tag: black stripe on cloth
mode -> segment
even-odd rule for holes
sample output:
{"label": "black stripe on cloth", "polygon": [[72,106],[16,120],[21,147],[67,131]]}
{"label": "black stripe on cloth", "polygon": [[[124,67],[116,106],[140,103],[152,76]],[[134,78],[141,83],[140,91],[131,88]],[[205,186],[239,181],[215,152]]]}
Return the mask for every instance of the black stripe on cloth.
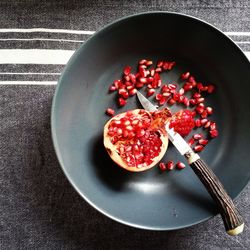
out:
{"label": "black stripe on cloth", "polygon": [[12,72],[15,73],[25,73],[29,72],[38,73],[61,73],[63,70],[65,66],[63,65],[58,65],[48,64],[50,65],[44,64],[0,64],[0,73]]}
{"label": "black stripe on cloth", "polygon": [[35,75],[37,74],[31,75],[27,74],[21,75],[12,74],[4,75],[0,74],[0,81],[57,81],[59,79],[60,75]]}
{"label": "black stripe on cloth", "polygon": [[11,48],[20,49],[52,49],[71,50],[75,50],[79,48],[82,43],[75,42],[55,41],[48,41],[44,40],[40,41],[41,40],[23,41],[20,40],[16,41],[17,40],[13,41],[12,40],[5,42],[7,41],[1,41],[0,39],[0,48],[3,49],[13,49]]}
{"label": "black stripe on cloth", "polygon": [[14,39],[35,38],[60,39],[77,40],[81,41],[86,40],[92,35],[86,34],[73,34],[65,33],[39,32],[0,32],[0,39],[5,39],[12,38]]}

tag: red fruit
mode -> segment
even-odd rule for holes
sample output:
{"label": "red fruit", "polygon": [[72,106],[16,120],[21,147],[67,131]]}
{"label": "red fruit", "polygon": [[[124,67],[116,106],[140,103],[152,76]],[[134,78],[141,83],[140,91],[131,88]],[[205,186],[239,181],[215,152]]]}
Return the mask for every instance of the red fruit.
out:
{"label": "red fruit", "polygon": [[117,87],[113,85],[112,84],[109,88],[109,91],[112,92],[117,90]]}
{"label": "red fruit", "polygon": [[148,89],[147,94],[148,97],[152,96],[155,92],[155,89]]}
{"label": "red fruit", "polygon": [[194,99],[190,99],[189,101],[190,105],[194,105],[192,106],[196,105],[196,100]]}
{"label": "red fruit", "polygon": [[217,137],[219,133],[218,134],[218,130],[214,129],[216,130],[211,130],[209,131],[211,139],[212,138],[213,138]]}
{"label": "red fruit", "polygon": [[214,112],[213,111],[212,107],[207,107],[206,110],[208,115],[210,115]]}
{"label": "red fruit", "polygon": [[171,105],[175,104],[177,102],[172,98],[171,97],[168,101],[168,104]]}
{"label": "red fruit", "polygon": [[132,96],[136,94],[137,92],[138,91],[134,88],[131,88],[128,92],[130,97],[131,96]]}
{"label": "red fruit", "polygon": [[197,83],[197,86],[196,86],[199,91],[202,91],[203,87],[203,84],[201,83]]}
{"label": "red fruit", "polygon": [[166,164],[162,162],[159,164],[160,169],[163,171],[167,170]]}
{"label": "red fruit", "polygon": [[115,112],[113,109],[109,108],[106,110],[106,114],[110,116],[113,116]]}
{"label": "red fruit", "polygon": [[208,144],[209,141],[205,139],[200,139],[199,142],[199,144],[204,146]]}
{"label": "red fruit", "polygon": [[216,130],[216,123],[215,122],[211,122],[210,127],[211,130]]}
{"label": "red fruit", "polygon": [[184,169],[185,168],[185,164],[179,161],[176,163],[176,167],[179,169]]}
{"label": "red fruit", "polygon": [[175,165],[173,161],[168,161],[166,165],[168,170],[173,170],[174,166]]}
{"label": "red fruit", "polygon": [[181,135],[184,136],[188,135],[194,127],[195,126],[195,122],[194,120],[192,111],[188,110],[180,110],[171,117],[169,127],[172,128]]}
{"label": "red fruit", "polygon": [[185,91],[184,88],[180,88],[178,93],[180,94],[178,95],[182,95],[180,96],[184,95]]}
{"label": "red fruit", "polygon": [[158,94],[160,93],[156,94],[155,99],[159,101],[160,100],[161,100],[163,96],[161,95],[163,94]]}
{"label": "red fruit", "polygon": [[191,146],[194,144],[195,140],[193,137],[191,137],[188,142],[188,145]]}
{"label": "red fruit", "polygon": [[197,152],[201,152],[204,148],[205,147],[201,145],[197,145],[194,147],[194,151]]}
{"label": "red fruit", "polygon": [[131,70],[131,66],[126,66],[123,71],[124,75],[126,75],[126,76],[130,74]]}
{"label": "red fruit", "polygon": [[127,101],[126,100],[122,98],[118,98],[118,102],[119,106],[123,106],[126,105]]}
{"label": "red fruit", "polygon": [[189,78],[190,74],[190,72],[185,72],[187,73],[183,73],[181,76],[182,81],[183,80],[187,80]]}
{"label": "red fruit", "polygon": [[203,126],[207,123],[208,119],[205,118],[201,120],[201,126]]}
{"label": "red fruit", "polygon": [[201,118],[207,118],[208,115],[206,110],[205,110],[200,114],[201,116]]}
{"label": "red fruit", "polygon": [[139,61],[140,66],[141,65],[146,64],[147,60],[145,59],[143,59]]}
{"label": "red fruit", "polygon": [[197,92],[196,91],[193,95],[193,98],[196,99],[201,97],[201,94]]}
{"label": "red fruit", "polygon": [[168,85],[164,84],[161,88],[161,92],[164,93],[165,92],[169,92],[170,89],[169,89]]}
{"label": "red fruit", "polygon": [[168,119],[170,114],[168,110],[164,109],[160,111],[150,112],[139,109],[129,111],[117,115],[108,121],[104,127],[104,145],[113,161],[117,163],[121,167],[127,170],[135,172],[146,170],[156,165],[162,158],[167,150],[168,142],[168,138],[164,128]]}
{"label": "red fruit", "polygon": [[153,61],[149,60],[146,62],[147,67],[148,66],[149,66],[153,64]]}
{"label": "red fruit", "polygon": [[214,92],[215,88],[215,86],[211,84],[206,87],[208,87],[207,92],[210,93],[210,94]]}
{"label": "red fruit", "polygon": [[209,128],[211,124],[211,121],[207,121],[205,125],[204,124],[204,128]]}
{"label": "red fruit", "polygon": [[158,68],[162,67],[164,62],[163,61],[159,61],[157,64],[157,67],[160,67]]}
{"label": "red fruit", "polygon": [[195,126],[197,127],[201,127],[201,120],[200,119],[196,119],[195,122]]}
{"label": "red fruit", "polygon": [[188,91],[192,89],[193,88],[192,83],[186,82],[183,87],[185,91]]}
{"label": "red fruit", "polygon": [[128,92],[126,91],[128,90],[123,89],[119,89],[118,94],[119,92],[120,97],[121,96],[125,99],[127,99],[129,96]]}
{"label": "red fruit", "polygon": [[158,103],[161,107],[163,105],[167,102],[167,98],[163,96],[162,97],[158,102]]}
{"label": "red fruit", "polygon": [[194,134],[193,137],[195,140],[198,140],[202,138],[204,136],[201,134]]}

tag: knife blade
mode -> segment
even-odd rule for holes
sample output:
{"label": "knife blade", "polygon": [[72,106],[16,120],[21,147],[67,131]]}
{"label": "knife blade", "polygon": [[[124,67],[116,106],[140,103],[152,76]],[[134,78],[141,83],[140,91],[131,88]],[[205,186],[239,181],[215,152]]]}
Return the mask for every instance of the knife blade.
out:
{"label": "knife blade", "polygon": [[[167,133],[170,140],[179,152],[187,159],[190,166],[194,172],[206,188],[210,195],[217,205],[220,213],[222,217],[224,224],[226,230],[229,235],[237,235],[243,231],[244,227],[244,222],[242,217],[236,208],[232,200],[225,190],[222,184],[214,173],[200,157],[197,153],[195,153],[181,135],[169,128],[169,123],[167,123],[165,127]],[[147,98],[138,91],[137,92],[137,96],[143,108],[151,112],[157,111],[159,107],[150,102]]]}

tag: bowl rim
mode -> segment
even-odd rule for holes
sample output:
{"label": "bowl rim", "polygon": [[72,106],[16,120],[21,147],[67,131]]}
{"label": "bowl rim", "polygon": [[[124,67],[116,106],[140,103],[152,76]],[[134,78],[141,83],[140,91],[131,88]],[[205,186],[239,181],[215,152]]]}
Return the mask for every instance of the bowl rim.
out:
{"label": "bowl rim", "polygon": [[[64,76],[69,68],[71,67],[75,60],[82,51],[85,46],[93,40],[97,35],[101,34],[114,25],[132,18],[145,15],[151,15],[160,14],[182,16],[199,22],[206,25],[211,28],[216,32],[221,35],[235,46],[238,51],[246,60],[246,62],[250,63],[250,61],[246,55],[243,51],[231,38],[218,28],[211,24],[206,21],[194,16],[182,13],[167,11],[148,11],[146,12],[141,12],[126,16],[115,20],[102,27],[98,30],[81,45],[72,55],[69,60],[66,64],[58,80],[55,92],[53,97],[51,111],[51,117],[50,121],[51,129],[52,141],[60,167],[71,185],[84,200],[98,211],[104,215],[115,221],[123,224],[129,226],[139,229],[159,231],[164,231],[177,230],[187,228],[199,224],[208,220],[218,215],[219,212],[213,215],[208,216],[200,220],[193,223],[186,224],[185,226],[167,227],[166,226],[162,227],[148,226],[143,225],[129,222],[113,215],[103,209],[99,207],[87,198],[76,185],[68,173],[63,161],[62,156],[60,151],[56,133],[56,127],[55,112],[58,95]],[[246,188],[248,184],[250,179],[248,179],[241,190],[233,199],[236,199]]]}

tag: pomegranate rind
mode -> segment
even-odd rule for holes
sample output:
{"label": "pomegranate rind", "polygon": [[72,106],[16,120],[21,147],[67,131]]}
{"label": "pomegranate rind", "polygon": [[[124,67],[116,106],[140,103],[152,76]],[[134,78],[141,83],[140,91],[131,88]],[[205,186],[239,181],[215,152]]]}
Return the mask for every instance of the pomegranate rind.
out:
{"label": "pomegranate rind", "polygon": [[[111,158],[116,164],[122,168],[132,172],[141,172],[150,169],[156,165],[162,159],[166,152],[168,147],[168,136],[166,132],[165,132],[163,128],[162,131],[158,131],[160,132],[160,139],[162,142],[159,155],[152,159],[152,163],[148,165],[144,166],[136,167],[138,166],[128,166],[128,164],[123,160],[119,154],[119,152],[115,145],[111,142],[110,138],[108,135],[108,131],[110,123],[114,120],[117,120],[125,116],[127,112],[123,113],[119,114],[112,118],[106,123],[104,127],[103,138],[103,142],[106,149],[108,153]],[[134,114],[138,114],[140,113],[141,109],[136,109],[131,111]],[[151,115],[150,112],[143,110],[143,111],[149,113],[147,114]],[[160,127],[159,130],[161,130]]]}

